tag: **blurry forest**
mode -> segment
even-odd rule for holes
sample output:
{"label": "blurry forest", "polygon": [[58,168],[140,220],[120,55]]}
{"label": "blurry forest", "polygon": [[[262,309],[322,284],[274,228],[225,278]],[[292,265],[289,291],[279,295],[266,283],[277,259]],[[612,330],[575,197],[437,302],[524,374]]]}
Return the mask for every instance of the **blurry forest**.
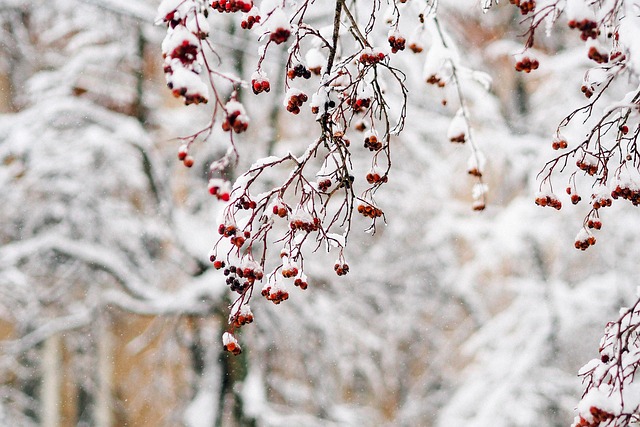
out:
{"label": "blurry forest", "polygon": [[[477,141],[486,157],[487,208],[481,212],[471,210],[471,182],[466,173],[468,151],[448,142],[446,134],[455,110],[442,103],[443,89],[425,84],[422,73],[423,53],[404,52],[393,59],[406,71],[410,95],[404,132],[392,138],[394,168],[377,196],[388,220],[372,234],[362,233],[370,223],[358,216],[346,252],[350,274],[339,278],[331,269],[334,259],[320,251],[305,262],[309,289],[291,288],[289,300],[277,306],[257,297],[251,308],[257,321],[239,331],[244,351],[237,357],[223,351],[220,337],[227,327],[228,306],[234,300],[223,275],[211,268],[209,257],[222,205],[207,193],[208,163],[227,149],[215,139],[193,146],[197,163],[188,170],[176,158],[179,138],[207,125],[212,106],[186,106],[173,98],[164,81],[160,48],[166,29],[154,25],[158,3],[152,0],[0,0],[0,425],[13,426],[444,426],[569,426],[583,389],[577,370],[595,356],[605,323],[616,318],[619,307],[634,302],[640,241],[634,226],[638,214],[631,205],[612,206],[597,245],[585,252],[574,250],[574,239],[585,211],[570,208],[557,212],[534,205],[538,172],[552,155],[551,138],[559,121],[585,100],[579,87],[590,64],[583,45],[568,28],[557,29],[551,39],[539,34],[536,47],[542,66],[532,74],[515,73],[512,64],[522,31],[518,9],[503,1],[484,16],[476,0],[442,1],[440,15],[468,67],[487,73],[495,82],[488,93],[478,84],[465,86]],[[270,93],[242,100],[253,122],[237,143],[239,151],[265,156],[305,150],[315,118],[308,112],[293,117],[282,108],[283,83],[272,79]],[[223,70],[251,80],[258,47],[228,14],[208,17]],[[278,47],[264,67],[273,70],[286,58],[286,46]],[[353,163],[368,161],[364,150],[354,150]],[[253,160],[241,157],[237,170],[245,169]],[[274,176],[288,173],[275,167]]]}

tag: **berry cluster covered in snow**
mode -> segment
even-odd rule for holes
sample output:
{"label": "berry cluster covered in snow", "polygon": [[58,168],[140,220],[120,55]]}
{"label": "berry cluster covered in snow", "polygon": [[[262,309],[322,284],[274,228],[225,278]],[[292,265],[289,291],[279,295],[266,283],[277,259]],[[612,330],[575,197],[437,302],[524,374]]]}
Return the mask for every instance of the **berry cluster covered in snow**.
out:
{"label": "berry cluster covered in snow", "polygon": [[[410,57],[421,58],[423,80],[430,90],[441,94],[440,106],[453,116],[447,133],[440,136],[471,151],[466,174],[472,181],[472,209],[480,211],[486,208],[485,160],[472,125],[473,113],[465,97],[464,85],[471,80],[488,90],[491,78],[465,67],[445,27],[438,21],[436,6],[395,0],[384,18],[376,1],[369,6],[338,1],[330,13],[330,26],[317,26],[312,16],[328,12],[311,0],[293,3],[265,0],[255,3],[250,0],[163,0],[157,19],[168,26],[163,48],[167,82],[174,95],[191,104],[214,103],[210,126],[183,139],[178,157],[189,167],[195,162],[188,150],[194,142],[212,138],[219,125],[228,138],[228,150],[209,165],[209,193],[224,204],[219,238],[212,250],[213,265],[225,272],[229,286],[237,296],[230,317],[235,320],[254,292],[254,282],[264,281],[263,295],[277,304],[290,297],[284,282],[291,281],[300,289],[307,288],[303,247],[324,247],[339,254],[334,272],[342,276],[350,270],[343,258],[347,238],[355,221],[367,221],[371,232],[384,217],[384,201],[375,200],[378,192],[393,176],[391,157],[394,137],[404,129],[409,95],[401,62]],[[640,204],[637,171],[640,155],[636,148],[640,95],[636,87],[618,103],[605,109],[594,107],[615,78],[637,78],[638,64],[630,59],[637,48],[638,16],[630,2],[599,2],[590,4],[581,0],[557,2],[513,1],[528,25],[523,51],[515,55],[517,72],[543,73],[543,57],[535,52],[535,34],[543,22],[548,31],[560,20],[579,32],[585,46],[585,58],[595,65],[585,76],[582,86],[588,104],[569,115],[558,128],[551,145],[558,156],[545,165],[536,204],[561,209],[562,201],[553,192],[552,178],[568,165],[576,168],[569,180],[569,201],[579,204],[583,190],[575,175],[580,174],[593,181],[595,190],[583,225],[574,244],[582,251],[596,243],[593,233],[602,228],[601,210],[619,198]],[[264,100],[279,96],[281,108],[293,114],[289,121],[305,115],[316,120],[317,128],[308,132],[308,145],[283,154],[256,160],[247,170],[237,172],[236,182],[229,182],[225,172],[239,164],[238,144],[248,144],[249,115],[241,102],[258,94]],[[258,57],[247,81],[215,69],[225,59],[217,54],[215,37],[209,35],[208,15],[231,20],[258,44]],[[276,72],[266,65],[271,55],[281,50],[282,44],[287,54],[284,67]],[[590,116],[586,140],[573,129],[575,116]],[[266,171],[272,168],[286,168],[291,172],[283,182],[269,182]],[[248,262],[258,264],[260,273],[247,276],[240,266]],[[356,150],[371,161],[364,166],[351,160]],[[248,322],[232,321],[229,332]],[[271,256],[279,250],[287,255],[281,257]],[[372,17],[360,23],[360,16]],[[484,2],[485,9],[495,2]]]}

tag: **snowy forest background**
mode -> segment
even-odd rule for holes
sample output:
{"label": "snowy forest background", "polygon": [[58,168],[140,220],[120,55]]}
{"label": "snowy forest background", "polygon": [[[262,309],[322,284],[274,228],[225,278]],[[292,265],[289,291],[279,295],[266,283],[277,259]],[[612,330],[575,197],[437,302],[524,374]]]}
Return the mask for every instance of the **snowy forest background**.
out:
{"label": "snowy forest background", "polygon": [[[338,278],[331,269],[333,258],[319,251],[305,266],[310,289],[291,288],[289,300],[277,307],[262,298],[251,305],[257,322],[240,331],[244,352],[236,357],[223,351],[219,337],[226,329],[231,293],[208,259],[222,205],[207,194],[207,159],[217,158],[227,147],[214,141],[194,146],[198,161],[190,170],[176,160],[177,137],[193,133],[209,121],[210,108],[184,105],[171,97],[164,80],[160,47],[166,29],[154,25],[156,1],[84,0],[0,0],[0,425],[160,426],[570,426],[583,389],[577,371],[595,356],[606,321],[614,320],[620,307],[633,303],[640,269],[636,209],[629,205],[613,205],[597,244],[584,253],[572,247],[585,211],[568,207],[559,212],[535,206],[536,175],[552,156],[551,138],[560,119],[585,101],[579,87],[590,64],[583,45],[568,28],[556,29],[552,38],[539,37],[540,70],[526,75],[513,72],[513,58],[521,31],[519,11],[504,1],[483,16],[477,1],[441,1],[440,17],[469,67],[488,73],[494,82],[490,93],[472,85],[466,87],[477,141],[487,158],[485,177],[489,190],[486,211],[471,210],[471,181],[466,175],[468,151],[449,143],[446,136],[454,111],[442,105],[439,89],[423,83],[422,58],[407,51],[396,59],[407,71],[410,91],[406,129],[394,140],[394,170],[378,197],[389,223],[372,235],[359,232],[369,226],[364,218],[356,219],[347,252],[350,275]],[[238,145],[241,150],[263,156],[305,149],[314,118],[311,114],[292,116],[282,109],[282,85],[272,80],[271,93],[243,100],[253,123]],[[228,15],[210,16],[211,28],[226,70],[250,79],[258,48]],[[273,69],[287,56],[283,47],[268,63]],[[365,161],[364,151],[354,150],[354,162]]]}

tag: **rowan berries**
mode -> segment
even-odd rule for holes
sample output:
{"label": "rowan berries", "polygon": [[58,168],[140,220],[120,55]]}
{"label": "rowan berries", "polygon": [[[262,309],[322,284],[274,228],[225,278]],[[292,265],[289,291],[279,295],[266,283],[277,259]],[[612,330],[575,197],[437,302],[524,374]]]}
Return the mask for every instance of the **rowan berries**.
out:
{"label": "rowan berries", "polygon": [[225,180],[217,178],[213,178],[209,180],[208,187],[209,193],[214,196],[219,200],[226,202],[230,200],[230,194],[231,186],[229,182]]}
{"label": "rowan berries", "polygon": [[538,205],[543,207],[548,206],[552,207],[558,210],[561,209],[562,205],[561,201],[552,193],[538,193],[536,196],[535,203]]}
{"label": "rowan berries", "polygon": [[261,294],[271,301],[276,305],[288,299],[289,295],[284,286],[281,282],[275,281],[266,283],[262,289]]}
{"label": "rowan berries", "polygon": [[188,154],[188,148],[186,144],[183,144],[179,149],[178,154],[178,158],[180,161],[184,161]]}
{"label": "rowan berries", "polygon": [[241,22],[241,28],[246,29],[252,29],[255,24],[261,22],[261,17],[258,12],[257,8],[252,8],[248,13],[243,19]]}
{"label": "rowan berries", "polygon": [[370,48],[365,48],[359,58],[359,62],[364,65],[374,65],[381,61],[385,58],[385,54],[381,51]]}
{"label": "rowan berries", "polygon": [[222,129],[225,131],[232,131],[239,134],[247,130],[249,122],[249,118],[242,104],[237,101],[232,99],[225,104],[225,109],[226,115],[225,120],[222,124]]}
{"label": "rowan berries", "polygon": [[192,167],[194,163],[194,158],[188,155],[183,159],[183,165],[189,168]]}
{"label": "rowan berries", "polygon": [[349,272],[349,268],[348,264],[344,263],[340,264],[341,263],[336,263],[334,266],[334,270],[338,276],[342,276],[347,274]]}
{"label": "rowan berries", "polygon": [[397,33],[395,32],[391,34],[390,34],[388,38],[388,41],[391,48],[391,52],[395,54],[396,53],[405,49],[405,47],[406,39]]}
{"label": "rowan berries", "polygon": [[235,336],[228,332],[224,332],[222,339],[223,345],[224,350],[230,352],[235,355],[241,354],[242,350]]}
{"label": "rowan berries", "polygon": [[309,79],[311,76],[311,71],[306,68],[303,64],[296,64],[293,68],[289,69],[287,73],[287,77],[292,80],[296,78],[297,77],[302,77],[305,79]]}
{"label": "rowan berries", "polygon": [[614,199],[622,198],[631,202],[634,206],[638,206],[640,203],[640,190],[636,185],[629,183],[620,183],[613,189],[610,196]]}
{"label": "rowan berries", "polygon": [[325,179],[319,180],[317,184],[318,186],[318,190],[322,192],[326,192],[328,191],[332,184],[332,183],[331,179],[327,178]]}
{"label": "rowan berries", "polygon": [[533,70],[537,70],[539,66],[539,62],[537,59],[524,56],[517,61],[515,65],[515,70],[521,72],[529,73]]}
{"label": "rowan berries", "polygon": [[254,94],[258,94],[264,92],[270,92],[270,84],[269,80],[265,77],[256,74],[252,79],[251,85]]}
{"label": "rowan berries", "polygon": [[378,151],[382,149],[382,142],[378,140],[378,139],[377,135],[371,132],[365,137],[364,142],[364,147],[369,149],[371,151]]}
{"label": "rowan berries", "polygon": [[307,281],[299,277],[295,279],[294,284],[295,286],[301,288],[299,289],[306,290],[308,286],[308,285]]}
{"label": "rowan berries", "polygon": [[591,246],[595,245],[596,241],[595,237],[591,233],[591,232],[584,228],[582,228],[576,237],[575,243],[574,245],[576,249],[585,250]]}
{"label": "rowan berries", "polygon": [[576,162],[576,166],[581,170],[582,170],[591,176],[595,175],[598,171],[598,160],[592,156],[586,156]]}
{"label": "rowan berries", "polygon": [[236,312],[229,317],[229,324],[233,325],[233,327],[237,328],[242,326],[253,322],[254,318],[253,314],[248,304],[243,304]]}
{"label": "rowan berries", "polygon": [[213,9],[221,13],[228,13],[243,12],[247,13],[252,9],[253,3],[249,0],[214,0],[211,5]]}
{"label": "rowan berries", "polygon": [[300,114],[300,107],[308,100],[308,96],[304,93],[296,89],[292,88],[288,90],[286,98],[284,104],[287,110],[288,111],[294,114]]}
{"label": "rowan berries", "polygon": [[609,57],[607,53],[600,52],[595,46],[591,46],[589,49],[588,54],[589,59],[593,60],[594,61],[599,64],[605,63],[609,62]]}
{"label": "rowan berries", "polygon": [[424,49],[423,46],[422,46],[416,42],[413,42],[409,44],[409,49],[413,52],[417,54],[417,53],[421,53]]}
{"label": "rowan berries", "polygon": [[270,33],[270,40],[277,44],[280,44],[286,42],[291,34],[290,29],[280,27],[276,29]]}
{"label": "rowan berries", "polygon": [[587,41],[589,38],[596,39],[600,33],[597,22],[587,19],[580,20],[582,21],[570,20],[567,25],[572,29],[577,29],[582,32],[580,37],[583,41]]}
{"label": "rowan berries", "polygon": [[358,214],[359,213],[363,215],[363,216],[368,217],[374,219],[382,216],[384,212],[380,209],[368,204],[367,205],[361,204],[357,207]]}
{"label": "rowan berries", "polygon": [[600,230],[602,226],[602,224],[600,220],[594,219],[589,219],[587,223],[588,228],[593,229]]}
{"label": "rowan berries", "polygon": [[555,136],[552,142],[552,149],[557,150],[561,149],[565,149],[568,147],[568,143],[566,139],[562,136],[557,135],[559,136]]}

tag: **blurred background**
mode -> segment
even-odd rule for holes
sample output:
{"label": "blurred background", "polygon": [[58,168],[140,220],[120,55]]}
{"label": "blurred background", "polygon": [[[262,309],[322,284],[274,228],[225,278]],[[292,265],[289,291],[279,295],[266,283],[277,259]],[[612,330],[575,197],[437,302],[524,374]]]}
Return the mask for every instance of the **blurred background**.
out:
{"label": "blurred background", "polygon": [[[442,103],[447,91],[425,84],[421,72],[429,46],[421,53],[403,52],[392,59],[406,73],[410,94],[406,130],[392,141],[394,168],[377,198],[389,221],[373,235],[361,233],[369,224],[357,217],[346,254],[351,273],[343,278],[333,274],[333,259],[319,251],[306,262],[309,290],[292,289],[290,299],[277,307],[258,297],[252,306],[256,321],[238,333],[245,351],[237,358],[221,350],[231,297],[222,275],[210,268],[207,256],[215,238],[221,204],[207,194],[208,164],[227,150],[223,132],[193,147],[196,166],[187,170],[176,158],[179,138],[207,126],[211,106],[183,106],[165,86],[160,47],[166,28],[154,25],[157,2],[150,0],[0,0],[0,426],[187,426],[569,426],[582,389],[577,370],[597,354],[599,337],[620,307],[635,300],[638,244],[633,207],[613,204],[596,246],[583,253],[572,248],[587,208],[567,206],[560,211],[535,207],[536,174],[552,156],[551,137],[561,119],[584,101],[579,85],[589,64],[584,44],[562,27],[536,45],[541,68],[529,76],[513,72],[513,55],[522,43],[519,11],[504,2],[483,16],[476,1],[441,1],[440,16],[466,65],[489,74],[495,81],[489,93],[470,79],[464,86],[477,140],[487,159],[488,205],[484,212],[472,212],[467,148],[448,143],[446,133],[457,106]],[[272,91],[257,98],[248,92],[240,94],[253,122],[237,143],[243,154],[238,171],[260,157],[289,151],[300,154],[317,135],[312,113],[292,116],[283,109],[282,67],[287,55],[284,47],[271,51],[265,68],[272,71]],[[213,13],[210,19],[219,69],[251,80],[259,47],[233,16]],[[356,147],[353,162],[368,162],[364,148]],[[317,26],[331,25],[331,18],[319,14]]]}

